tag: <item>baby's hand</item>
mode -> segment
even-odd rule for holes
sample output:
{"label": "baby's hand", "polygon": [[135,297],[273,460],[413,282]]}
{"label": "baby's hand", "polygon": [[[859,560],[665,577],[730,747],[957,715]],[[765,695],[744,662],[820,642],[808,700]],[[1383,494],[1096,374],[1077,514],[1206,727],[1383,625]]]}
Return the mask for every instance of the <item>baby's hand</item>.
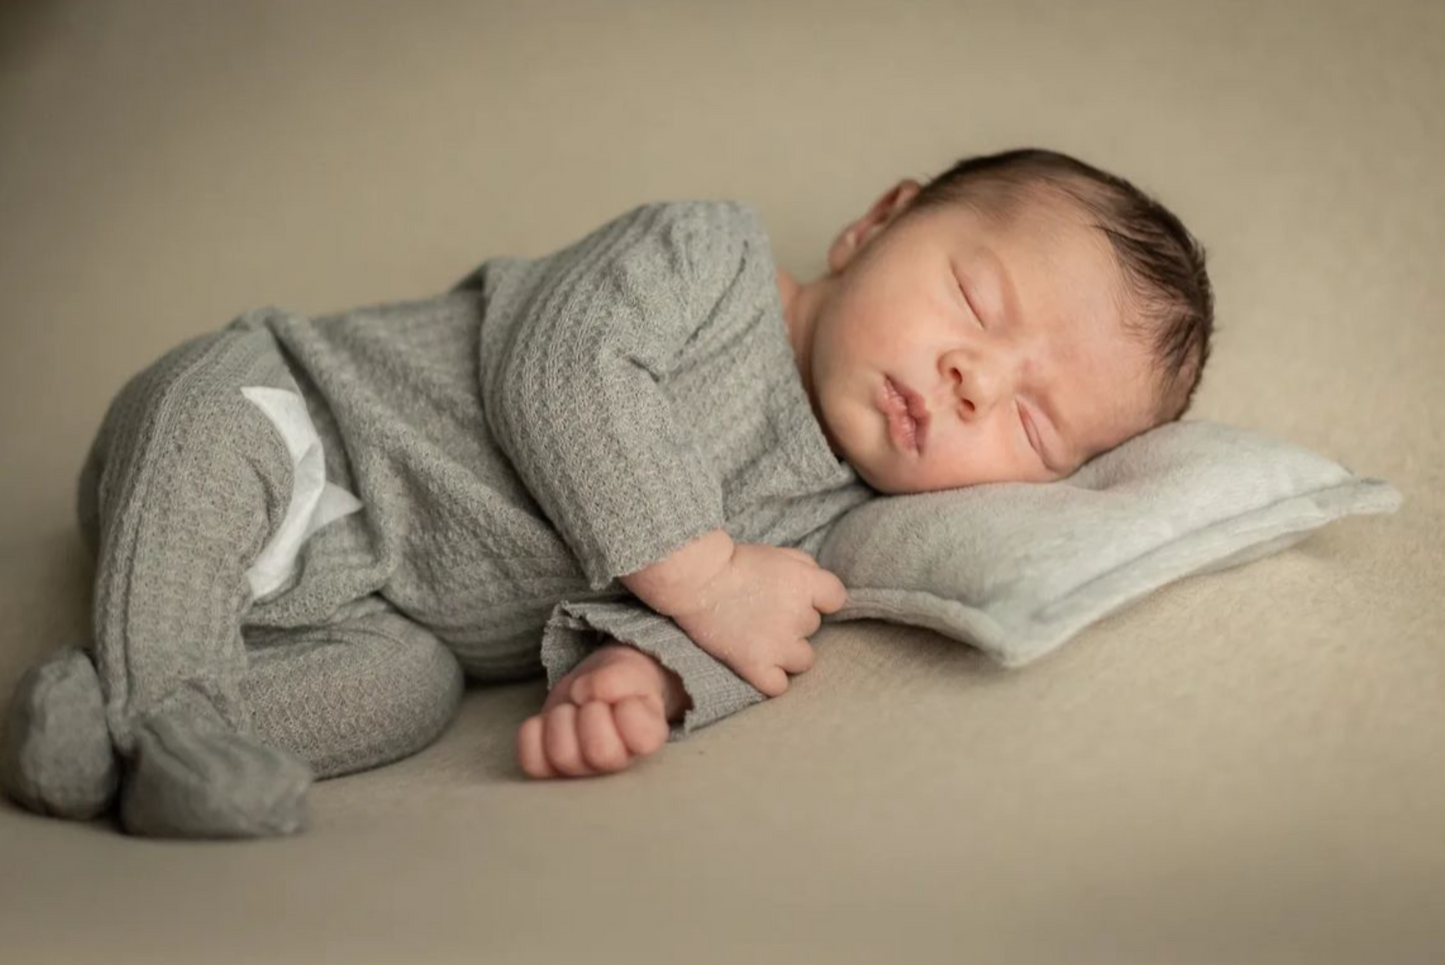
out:
{"label": "baby's hand", "polygon": [[812,667],[815,653],[806,639],[820,628],[822,614],[835,612],[846,603],[846,589],[836,575],[820,567],[813,558],[801,550],[758,544],[738,543],[729,562],[699,590],[684,610],[668,613],[698,646],[722,661],[763,694],[774,698],[789,689],[788,673],[803,673]]}
{"label": "baby's hand", "polygon": [[601,645],[553,687],[539,713],[525,720],[517,732],[517,758],[523,770],[533,778],[593,776],[623,770],[640,758],[656,752],[667,742],[670,721],[681,720],[691,703],[680,678],[647,653],[621,643],[608,642]]}

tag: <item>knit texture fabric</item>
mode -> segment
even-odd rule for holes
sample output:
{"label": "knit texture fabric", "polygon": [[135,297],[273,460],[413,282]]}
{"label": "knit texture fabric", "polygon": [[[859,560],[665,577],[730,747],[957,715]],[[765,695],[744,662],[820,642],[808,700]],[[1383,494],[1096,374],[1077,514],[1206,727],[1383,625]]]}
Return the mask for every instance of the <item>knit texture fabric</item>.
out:
{"label": "knit texture fabric", "polygon": [[638,206],[544,258],[492,258],[443,295],[309,318],[272,308],[249,312],[231,327],[271,331],[292,370],[326,449],[326,478],[360,498],[363,509],[313,534],[289,583],[253,608],[247,621],[274,626],[303,625],[373,591],[438,635],[473,678],[502,681],[546,670],[552,685],[608,635],[619,635],[679,672],[694,705],[673,739],[762,699],[761,695],[624,589],[616,578],[666,557],[695,537],[721,526],[735,541],[799,547],[816,554],[830,525],[876,493],[830,451],[797,373],[776,286],[776,267],[766,233],[752,209],[730,201],[677,201]]}
{"label": "knit texture fabric", "polygon": [[[639,647],[679,674],[693,705],[670,733],[673,740],[764,698],[616,580],[720,526],[736,541],[819,549],[830,526],[874,493],[830,452],[795,371],[766,235],[749,209],[725,201],[643,205],[543,259],[492,259],[443,296],[312,318],[263,308],[174,348],[129,381],[111,403],[82,471],[76,500],[83,535],[97,555],[93,656],[64,652],[28,677],[14,699],[0,765],[0,786],[31,810],[80,817],[110,806],[120,756],[120,822],[135,835],[248,838],[302,829],[311,779],[375,765],[421,748],[446,726],[461,694],[457,666],[486,681],[547,672],[551,686],[608,637]],[[304,477],[357,497],[321,521],[294,512]],[[260,401],[305,408],[307,436],[298,442]],[[282,551],[257,580],[256,562],[283,542]]]}

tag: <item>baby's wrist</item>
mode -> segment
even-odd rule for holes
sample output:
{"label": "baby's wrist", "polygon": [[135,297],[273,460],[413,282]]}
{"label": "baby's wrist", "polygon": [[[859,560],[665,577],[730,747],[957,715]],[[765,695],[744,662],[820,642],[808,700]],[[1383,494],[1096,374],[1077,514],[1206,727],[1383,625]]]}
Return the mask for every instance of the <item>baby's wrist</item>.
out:
{"label": "baby's wrist", "polygon": [[665,558],[635,572],[619,578],[623,585],[656,612],[670,617],[699,607],[701,592],[715,577],[726,569],[732,558],[735,545],[731,537],[720,527],[694,539]]}

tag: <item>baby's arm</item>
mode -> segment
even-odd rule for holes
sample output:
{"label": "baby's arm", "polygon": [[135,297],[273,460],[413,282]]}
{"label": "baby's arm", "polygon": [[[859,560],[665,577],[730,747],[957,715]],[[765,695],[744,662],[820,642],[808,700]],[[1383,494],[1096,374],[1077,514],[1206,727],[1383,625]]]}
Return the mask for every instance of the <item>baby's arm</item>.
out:
{"label": "baby's arm", "polygon": [[788,689],[788,673],[803,673],[813,664],[813,651],[806,638],[819,629],[822,614],[834,612],[846,601],[846,590],[836,576],[818,567],[813,558],[799,550],[756,544],[735,544],[723,530],[714,530],[662,560],[622,579],[623,583],[653,609],[672,618],[696,644],[726,664],[764,694],[774,698]]}
{"label": "baby's arm", "polygon": [[[628,604],[586,604],[560,607],[562,617],[544,639],[543,658],[554,684],[540,712],[523,723],[517,735],[518,762],[531,777],[582,776],[614,772],[659,749],[675,722],[685,734],[689,717],[697,726],[787,689],[787,671],[801,673],[812,667],[812,649],[804,637],[818,628],[819,612],[832,612],[846,597],[841,583],[801,551],[749,544],[736,545],[723,530],[715,530],[621,580],[657,613],[636,614]],[[589,653],[566,635],[567,617],[575,617],[582,632],[617,630],[635,646],[618,646],[605,636]],[[720,669],[714,658],[725,663],[755,687]]]}
{"label": "baby's arm", "polygon": [[[746,216],[732,203],[699,201],[650,204],[634,209],[537,264],[524,293],[509,293],[510,305],[489,306],[486,325],[499,324],[490,336],[484,329],[482,359],[485,414],[492,433],[531,494],[577,558],[592,589],[601,590],[617,578],[660,560],[695,538],[722,527],[724,518],[721,476],[695,440],[696,430],[674,406],[663,386],[736,278],[748,241]],[[492,319],[493,307],[517,317]]]}
{"label": "baby's arm", "polygon": [[724,529],[715,529],[689,542],[666,557],[635,572],[621,577],[621,582],[634,594],[661,614],[682,609],[695,598],[699,588],[721,572],[733,556],[735,543]]}
{"label": "baby's arm", "polygon": [[[664,588],[685,586],[700,573],[664,565],[674,554],[718,560],[718,546],[726,546],[721,475],[665,389],[673,370],[692,361],[686,350],[726,339],[728,332],[704,330],[711,324],[748,324],[716,309],[739,279],[748,249],[762,247],[761,228],[752,212],[728,201],[649,204],[622,215],[570,247],[538,262],[490,294],[480,356],[486,417],[493,437],[580,564],[591,588],[600,591],[616,580],[633,590],[637,599],[560,602],[542,635],[542,660],[554,687],[595,649],[599,639],[617,639],[645,652],[681,677],[693,704],[671,735],[674,739],[761,700],[765,696],[646,601],[665,604]],[[648,576],[659,583],[658,593],[649,593]]]}

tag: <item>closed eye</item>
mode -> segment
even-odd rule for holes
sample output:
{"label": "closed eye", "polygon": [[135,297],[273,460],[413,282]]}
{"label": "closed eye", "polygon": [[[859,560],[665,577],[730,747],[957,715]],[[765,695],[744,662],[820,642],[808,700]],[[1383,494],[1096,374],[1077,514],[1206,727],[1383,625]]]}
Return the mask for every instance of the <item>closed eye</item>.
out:
{"label": "closed eye", "polygon": [[975,322],[981,329],[985,327],[979,314],[975,309],[968,295],[967,290],[960,280],[958,286],[959,290],[967,307]]}
{"label": "closed eye", "polygon": [[1048,464],[1041,447],[1034,434],[1034,428],[1021,402],[1016,407],[1026,437],[1030,446],[1035,452],[1046,467],[1052,469]]}

